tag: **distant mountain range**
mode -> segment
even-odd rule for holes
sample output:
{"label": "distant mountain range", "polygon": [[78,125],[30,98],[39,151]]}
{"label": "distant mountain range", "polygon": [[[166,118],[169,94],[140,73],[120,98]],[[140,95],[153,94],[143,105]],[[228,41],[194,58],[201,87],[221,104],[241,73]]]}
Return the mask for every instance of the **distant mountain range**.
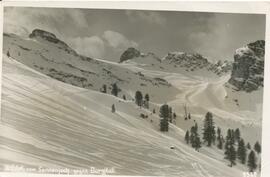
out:
{"label": "distant mountain range", "polygon": [[132,64],[144,69],[162,71],[169,71],[177,73],[182,73],[194,75],[200,75],[201,73],[207,77],[216,77],[232,73],[229,82],[236,90],[243,90],[249,92],[257,89],[263,86],[264,54],[264,41],[260,40],[243,47],[236,50],[234,57],[234,62],[226,61],[211,62],[203,56],[197,53],[171,52],[161,58],[150,52],[144,53],[134,48],[129,48],[121,55],[119,63],[115,63],[104,60],[99,60],[80,55],[63,41],[59,39],[52,33],[40,29],[36,29],[29,35],[29,39],[24,39],[18,36],[11,34],[4,34],[4,52],[9,51],[10,55],[15,55],[17,60],[49,76],[67,83],[81,87],[97,90],[101,88],[103,84],[119,83],[126,91],[130,89],[130,81],[143,87],[147,87],[147,85],[157,86],[156,89],[160,85],[168,87],[172,87],[167,81],[160,78],[155,78],[144,75],[139,71],[132,71],[125,65]]}
{"label": "distant mountain range", "polygon": [[[138,50],[134,48],[129,48],[121,55],[120,59],[120,63],[130,60],[134,60],[135,63],[139,58],[144,58],[151,57],[156,60],[151,64],[159,63],[157,64],[161,65],[160,69],[164,64],[163,69],[166,65],[170,65],[172,66],[176,69],[182,68],[186,71],[192,71],[205,69],[218,75],[221,75],[226,74],[231,71],[232,66],[232,62],[228,61],[219,61],[215,63],[209,62],[206,58],[201,55],[196,53],[194,54],[187,53],[183,52],[172,52],[168,53],[165,57],[161,58],[157,57],[155,54],[150,52],[146,54],[141,52]],[[139,62],[142,63],[148,63],[148,61],[143,61],[143,59]]]}

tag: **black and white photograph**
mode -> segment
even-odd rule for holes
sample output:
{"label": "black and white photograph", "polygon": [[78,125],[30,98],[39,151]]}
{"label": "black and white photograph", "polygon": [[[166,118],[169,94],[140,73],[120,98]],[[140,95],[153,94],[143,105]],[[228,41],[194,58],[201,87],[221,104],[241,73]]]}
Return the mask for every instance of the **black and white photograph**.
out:
{"label": "black and white photograph", "polygon": [[2,87],[1,96],[0,147],[0,172],[41,174],[154,176],[185,177],[261,177],[262,128],[266,27],[266,15],[255,13],[203,12],[199,11],[91,8],[59,7],[41,7],[5,6],[3,11]]}

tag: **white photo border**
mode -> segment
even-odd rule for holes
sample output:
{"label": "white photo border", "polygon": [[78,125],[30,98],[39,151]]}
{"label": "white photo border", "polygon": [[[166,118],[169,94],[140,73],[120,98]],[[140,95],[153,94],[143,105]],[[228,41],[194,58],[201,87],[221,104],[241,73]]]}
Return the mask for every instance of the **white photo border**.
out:
{"label": "white photo border", "polygon": [[[0,32],[3,34],[3,17],[4,7],[16,6],[17,7],[32,7],[65,8],[99,9],[114,9],[145,10],[175,11],[200,12],[229,13],[258,14],[266,14],[266,30],[265,39],[266,43],[265,50],[264,84],[263,107],[262,134],[262,158],[261,177],[269,177],[270,175],[270,101],[270,27],[270,2],[257,2],[251,1],[247,2],[243,1],[233,2],[234,1],[226,2],[218,2],[210,1],[206,2],[196,1],[158,1],[91,1],[74,1],[70,0],[62,1],[13,1],[12,0],[6,1],[0,3]],[[63,177],[67,175],[31,174],[13,173],[0,172],[0,177],[28,177],[51,176]],[[2,78],[2,52],[0,52],[0,78]],[[3,35],[0,35],[0,48],[2,51],[3,43]],[[92,175],[73,175],[74,177],[87,176],[94,176]],[[1,93],[0,95],[1,100]],[[1,86],[0,91],[1,92]]]}

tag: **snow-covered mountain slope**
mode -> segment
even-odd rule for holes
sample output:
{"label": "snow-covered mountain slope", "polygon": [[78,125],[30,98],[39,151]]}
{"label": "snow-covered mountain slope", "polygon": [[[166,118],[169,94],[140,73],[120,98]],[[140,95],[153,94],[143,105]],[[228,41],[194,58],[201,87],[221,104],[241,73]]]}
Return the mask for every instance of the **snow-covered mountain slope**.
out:
{"label": "snow-covered mountain slope", "polygon": [[[263,87],[251,93],[248,93],[244,91],[237,91],[227,84],[230,77],[230,73],[217,77],[208,73],[207,70],[195,71],[191,74],[190,72],[175,72],[168,70],[160,71],[149,67],[145,67],[134,63],[132,59],[131,61],[121,63],[123,66],[135,72],[140,72],[147,76],[164,78],[175,87],[179,89],[179,91],[175,99],[168,102],[174,109],[179,116],[177,120],[177,126],[182,128],[184,130],[188,130],[193,125],[195,121],[201,125],[207,111],[213,112],[216,126],[222,127],[224,135],[228,128],[239,128],[243,132],[242,135],[247,142],[254,143],[261,140],[262,105],[263,91]],[[188,109],[192,116],[192,120],[184,120],[184,105],[187,105]],[[158,111],[160,104],[157,105],[153,103],[153,107]]]}
{"label": "snow-covered mountain slope", "polygon": [[[215,64],[210,63],[206,58],[198,54],[189,54],[182,52],[172,52],[170,53],[162,59],[160,59],[152,53],[144,54],[133,48],[129,48],[123,53],[121,63],[130,70],[139,71],[145,75],[153,77],[156,76],[163,78],[181,91],[176,95],[176,99],[168,102],[175,109],[177,113],[184,117],[184,105],[189,106],[189,111],[193,116],[193,121],[184,121],[183,118],[177,119],[177,125],[184,130],[188,130],[193,125],[195,120],[200,124],[203,120],[206,112],[209,111],[215,115],[216,126],[223,127],[224,131],[228,128],[240,128],[245,139],[251,143],[255,143],[255,141],[261,141],[262,104],[263,92],[263,88],[261,87],[252,93],[248,93],[244,91],[237,91],[227,82],[232,78],[231,69],[232,63],[226,61],[224,62],[218,62]],[[261,70],[260,64],[251,67],[254,70]],[[257,47],[258,53],[261,52],[261,57],[263,57],[263,52]],[[252,42],[249,46],[255,46]]]}
{"label": "snow-covered mountain slope", "polygon": [[[200,176],[241,177],[242,171],[246,171],[246,167],[238,164],[232,168],[227,168],[227,162],[224,158],[224,152],[214,147],[210,148],[202,147],[199,154],[184,143],[184,134],[197,122],[201,132],[204,116],[209,111],[213,113],[216,128],[221,126],[223,137],[228,128],[239,128],[244,139],[252,145],[257,141],[261,141],[262,95],[262,87],[250,93],[233,89],[228,82],[231,77],[229,64],[219,62],[215,64],[209,63],[204,57],[195,54],[173,53],[162,59],[157,58],[153,53],[144,54],[135,50],[128,51],[120,64],[106,60],[86,57],[80,55],[53,34],[38,30],[33,32],[27,39],[11,34],[4,34],[3,89],[1,135],[1,162],[17,163],[32,166],[36,164],[49,167],[50,162],[56,167],[84,168],[90,165],[98,167],[111,166],[116,167],[117,174],[181,176],[191,177]],[[160,106],[167,102],[177,115],[176,125],[170,125],[169,133],[160,133],[159,128],[159,118],[158,113]],[[135,104],[133,98],[137,89],[150,95],[150,109],[139,109]],[[116,83],[122,89],[118,97],[111,96],[109,85]],[[184,120],[184,104],[191,115],[191,120]],[[107,94],[99,92],[104,83],[108,86]],[[111,113],[112,104],[116,105],[116,114]],[[148,115],[147,119],[140,118],[141,113]],[[120,98],[124,95],[128,97],[126,101]],[[169,148],[175,145],[175,151]],[[216,71],[222,71],[219,75]],[[153,114],[153,108],[157,113]]]}
{"label": "snow-covered mountain slope", "polygon": [[[242,171],[237,168],[230,168],[222,160],[218,160],[202,153],[208,152],[218,158],[218,152],[203,147],[201,154],[188,146],[183,142],[184,132],[172,124],[168,133],[162,133],[158,131],[158,116],[136,106],[131,100],[124,101],[116,97],[98,92],[73,86],[53,79],[34,70],[22,64],[11,58],[4,56],[3,65],[3,83],[2,110],[0,138],[0,155],[1,169],[4,163],[22,164],[28,167],[44,167],[59,168],[63,167],[74,168],[88,168],[92,166],[97,168],[114,167],[116,174],[129,175],[158,175],[184,177],[213,176],[218,177],[242,177]],[[149,115],[148,119],[138,118],[141,111]],[[116,104],[116,113],[111,112],[111,104]],[[175,146],[175,149],[170,149],[170,146]]]}
{"label": "snow-covered mountain slope", "polygon": [[4,48],[3,52],[13,57],[18,61],[36,70],[60,81],[84,88],[95,90],[100,90],[104,84],[107,85],[108,91],[109,93],[112,84],[116,83],[121,90],[119,96],[133,97],[135,92],[139,90],[146,93],[151,91],[152,100],[160,102],[165,99],[160,93],[167,92],[166,99],[173,99],[179,90],[171,85],[167,81],[157,77],[149,77],[144,75],[139,72],[134,72],[122,66],[118,63],[110,63],[79,55],[65,43],[56,38],[53,34],[42,31],[36,33],[35,29],[29,38],[24,38],[11,34],[4,34]]}
{"label": "snow-covered mountain slope", "polygon": [[[234,90],[228,82],[230,73],[228,69],[229,63],[226,64],[219,62],[212,68],[222,68],[223,73],[219,76],[209,68],[212,64],[207,61],[207,59],[198,54],[190,54],[175,52],[169,54],[161,60],[155,54],[151,53],[144,54],[133,48],[128,49],[121,57],[121,64],[100,59],[94,59],[80,55],[62,41],[56,38],[54,34],[39,30],[34,30],[29,38],[24,38],[11,34],[4,34],[4,53],[8,54],[20,62],[38,71],[58,80],[77,86],[93,90],[100,90],[105,83],[108,87],[108,91],[110,94],[110,85],[114,83],[118,84],[121,90],[119,97],[126,95],[129,99],[134,97],[135,91],[140,90],[144,93],[149,93],[152,106],[158,111],[160,104],[168,102],[172,104],[178,115],[183,115],[183,105],[187,104],[191,113],[201,122],[206,112],[211,110],[217,118],[217,121],[222,120],[219,126],[226,128],[231,128],[230,126],[244,127],[242,128],[249,132],[254,132],[252,136],[248,132],[246,135],[249,141],[253,142],[261,139],[262,97],[262,88],[250,93]],[[193,122],[188,123],[180,121],[179,125],[185,130],[190,128]],[[198,66],[192,71],[186,69]],[[228,119],[233,121],[228,124]]]}
{"label": "snow-covered mountain slope", "polygon": [[184,105],[187,105],[188,109],[192,116],[192,120],[185,120],[182,118],[177,119],[177,126],[182,128],[184,130],[188,130],[193,125],[195,120],[202,128],[203,124],[203,120],[206,112],[210,111],[214,114],[215,126],[223,129],[223,133],[225,134],[228,128],[240,128],[240,129],[245,140],[253,144],[254,143],[261,140],[262,103],[262,88],[254,93],[238,92],[224,86],[228,80],[229,76],[224,76],[218,79],[214,79],[192,78],[178,74],[175,75],[167,76],[166,79],[181,90],[176,99],[167,103],[171,105],[180,116],[184,116]]}

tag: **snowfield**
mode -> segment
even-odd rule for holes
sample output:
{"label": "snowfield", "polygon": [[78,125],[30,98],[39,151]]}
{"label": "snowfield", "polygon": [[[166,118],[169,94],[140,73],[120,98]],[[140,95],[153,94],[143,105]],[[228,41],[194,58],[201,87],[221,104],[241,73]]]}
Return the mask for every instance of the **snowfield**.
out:
{"label": "snowfield", "polygon": [[[147,175],[189,177],[207,176],[224,177],[231,177],[242,176],[242,172],[236,168],[227,167],[224,163],[194,150],[183,142],[184,131],[171,124],[169,133],[162,133],[158,131],[158,115],[153,115],[148,119],[153,119],[153,123],[138,117],[141,111],[148,112],[137,107],[130,101],[124,101],[113,96],[72,86],[50,78],[33,70],[14,60],[4,56],[3,67],[3,94],[0,143],[1,147],[0,152],[1,169],[4,164],[20,164],[31,167],[41,166],[58,168],[65,167],[77,169],[88,168],[92,166],[99,168],[106,167],[115,167],[116,174],[127,175]],[[116,113],[111,113],[111,104],[116,104]],[[170,146],[176,146],[173,151]]]}
{"label": "snowfield", "polygon": [[[240,129],[242,137],[253,146],[256,141],[261,142],[262,98],[263,94],[263,88],[250,93],[235,90],[228,82],[231,73],[217,75],[209,69],[210,63],[205,67],[190,71],[195,66],[190,66],[188,62],[176,67],[167,60],[163,63],[152,54],[144,57],[119,63],[82,56],[66,46],[51,43],[43,39],[32,39],[24,38],[11,34],[5,34],[4,38],[2,86],[2,95],[0,133],[0,171],[5,170],[5,164],[23,165],[27,167],[86,169],[93,167],[100,169],[107,168],[115,168],[115,175],[141,175],[187,177],[242,177],[248,167],[238,164],[231,169],[228,165],[228,161],[224,159],[224,152],[214,146],[210,148],[205,146],[198,152],[184,142],[185,133],[197,122],[201,133],[204,118],[208,111],[212,112],[215,126],[221,128],[223,136],[226,136],[227,128]],[[169,124],[169,132],[159,132],[159,107],[167,102],[173,109],[177,116],[175,125]],[[150,95],[149,109],[140,108],[134,104],[134,96],[137,89]],[[111,87],[112,83],[117,83],[121,91],[118,97],[111,96]],[[184,105],[191,114],[191,120],[184,120]],[[99,92],[103,85],[107,85],[107,94]],[[117,112],[112,113],[111,108],[114,103]],[[144,119],[139,116],[143,113],[149,117]],[[124,94],[128,98],[125,100],[121,99]],[[189,66],[189,72],[185,67]],[[156,114],[152,113],[155,108]]]}

